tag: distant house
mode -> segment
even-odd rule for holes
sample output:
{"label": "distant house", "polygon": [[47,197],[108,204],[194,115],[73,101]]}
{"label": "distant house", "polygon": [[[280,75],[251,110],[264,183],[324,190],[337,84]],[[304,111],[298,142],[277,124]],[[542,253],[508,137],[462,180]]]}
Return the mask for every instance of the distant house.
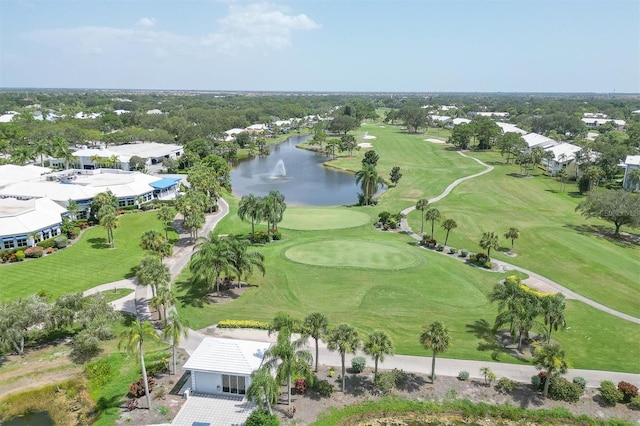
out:
{"label": "distant house", "polygon": [[446,116],[435,115],[431,115],[430,118],[434,123],[444,124],[452,120],[452,117]]}
{"label": "distant house", "polygon": [[453,125],[456,126],[462,124],[467,124],[471,122],[471,120],[466,118],[453,118],[452,121]]}
{"label": "distant house", "polygon": [[159,109],[149,109],[151,110],[147,110],[146,113],[148,115],[158,115],[162,114],[162,111]]}
{"label": "distant house", "polygon": [[547,173],[551,175],[556,175],[562,168],[566,169],[571,162],[575,161],[576,153],[582,150],[581,147],[568,143],[561,143],[544,150],[553,154],[553,158],[548,160],[544,158],[541,161],[542,165],[546,168]]}
{"label": "distant house", "polygon": [[518,133],[522,135],[528,134],[527,133],[527,131],[521,129],[514,125],[510,123],[500,122],[496,122],[496,123],[501,129],[503,134],[511,132],[512,133]]}
{"label": "distant house", "polygon": [[604,124],[611,122],[613,122],[618,130],[623,130],[626,125],[626,121],[622,120],[603,118],[581,118],[582,122],[586,125],[587,128],[591,129],[595,129]]}
{"label": "distant house", "polygon": [[640,189],[640,184],[636,183],[636,185],[632,187],[631,180],[629,177],[629,173],[633,170],[640,169],[640,155],[635,155],[633,156],[627,156],[624,162],[625,171],[623,181],[623,188],[629,190],[636,190]]}
{"label": "distant house", "polygon": [[539,147],[543,149],[547,149],[559,144],[559,142],[545,136],[533,132],[522,136],[523,139],[527,145],[525,152],[531,152],[532,148]]}
{"label": "distant house", "polygon": [[491,112],[476,112],[475,114],[482,117],[491,117],[506,118],[510,117],[508,112],[493,112],[489,111]]}
{"label": "distant house", "polygon": [[205,337],[182,368],[191,372],[191,392],[210,394],[226,394],[245,395],[251,381],[251,373],[262,366],[264,355],[271,343],[232,339]]}

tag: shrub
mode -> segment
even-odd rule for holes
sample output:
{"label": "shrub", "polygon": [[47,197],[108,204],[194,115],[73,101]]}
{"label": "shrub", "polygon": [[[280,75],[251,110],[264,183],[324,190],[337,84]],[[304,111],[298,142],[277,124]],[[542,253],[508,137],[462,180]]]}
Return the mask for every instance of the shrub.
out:
{"label": "shrub", "polygon": [[147,372],[148,376],[152,377],[156,377],[159,375],[168,371],[168,358],[164,357],[149,363],[147,367]]}
{"label": "shrub", "polygon": [[35,246],[34,247],[30,247],[25,250],[24,253],[26,257],[31,258],[38,258],[43,256],[43,251],[45,250],[41,247]]}
{"label": "shrub", "polygon": [[628,406],[631,409],[636,410],[640,410],[640,396],[635,396],[637,397],[632,398]]}
{"label": "shrub", "polygon": [[422,237],[421,244],[425,246],[427,246],[434,247],[437,243],[437,241],[433,238],[429,236],[426,235]]}
{"label": "shrub", "polygon": [[275,240],[280,240],[282,239],[282,235],[280,231],[273,231],[272,235],[272,240],[277,241]]}
{"label": "shrub", "polygon": [[408,379],[408,375],[404,370],[400,369],[394,368],[391,373],[393,374],[396,387],[397,386],[402,386],[406,383]]}
{"label": "shrub", "polygon": [[514,388],[516,384],[514,381],[509,379],[505,377],[499,379],[496,385],[496,389],[500,392],[504,394],[511,392]]}
{"label": "shrub", "polygon": [[334,367],[330,367],[329,371],[328,369],[328,374],[327,374],[330,378],[334,377],[335,373],[335,369]]}
{"label": "shrub", "polygon": [[38,243],[36,245],[45,249],[54,246],[54,240],[53,238],[49,238]]}
{"label": "shrub", "polygon": [[457,376],[460,381],[466,381],[468,380],[470,376],[469,372],[465,371],[460,371],[462,372],[459,372],[458,376]]}
{"label": "shrub", "polygon": [[252,412],[245,422],[245,426],[279,426],[280,422],[275,414],[270,414],[267,410],[263,408]]}
{"label": "shrub", "polygon": [[72,346],[71,357],[77,362],[84,362],[95,356],[101,351],[99,338],[91,331],[86,329],[79,332],[73,339]]}
{"label": "shrub", "polygon": [[20,250],[19,250],[15,253],[15,257],[16,261],[22,261],[25,259],[25,255],[24,251]]}
{"label": "shrub", "polygon": [[303,394],[306,392],[308,385],[307,387],[307,382],[305,378],[296,378],[294,382],[294,387],[295,391],[299,394]]}
{"label": "shrub", "polygon": [[358,374],[356,373],[361,373],[365,368],[366,364],[366,360],[364,357],[358,356],[356,357],[355,357],[351,360],[351,364],[352,372]]}
{"label": "shrub", "polygon": [[583,393],[583,389],[577,384],[573,383],[562,377],[558,376],[554,376],[550,379],[549,388],[549,396],[551,399],[568,402],[577,402]]}
{"label": "shrub", "polygon": [[378,374],[374,381],[374,385],[377,390],[384,395],[386,395],[390,393],[396,385],[395,375],[391,372],[383,372]]}
{"label": "shrub", "polygon": [[436,248],[436,250],[442,252],[444,250],[444,246],[440,244],[438,244]]}
{"label": "shrub", "polygon": [[481,266],[484,268],[488,269],[492,269],[493,265],[491,264],[493,263],[488,261],[486,262]]}
{"label": "shrub", "polygon": [[586,381],[584,378],[577,376],[572,379],[573,383],[578,385],[579,386],[584,390],[586,387]]}
{"label": "shrub", "polygon": [[47,247],[46,252],[48,254],[54,253],[52,252],[54,251],[53,247]]}
{"label": "shrub", "polygon": [[319,395],[323,397],[327,398],[332,396],[335,390],[332,384],[325,380],[322,380],[317,383],[317,387],[316,388]]}
{"label": "shrub", "polygon": [[459,251],[455,248],[449,248],[449,254],[455,254]]}
{"label": "shrub", "polygon": [[[131,383],[129,390],[129,395],[135,398],[139,398],[145,395],[144,382],[142,377],[136,381]],[[152,377],[148,377],[148,383],[149,393],[151,393],[155,385],[155,381]]]}
{"label": "shrub", "polygon": [[531,383],[534,390],[539,391],[543,389],[543,377],[542,379],[539,375],[535,375],[531,377]]}
{"label": "shrub", "polygon": [[632,384],[624,381],[620,381],[617,387],[619,391],[623,394],[622,402],[627,403],[631,401],[634,398],[638,396],[638,388]]}
{"label": "shrub", "polygon": [[248,328],[268,330],[271,328],[271,324],[267,322],[258,321],[250,320],[223,320],[218,323],[218,328]]}
{"label": "shrub", "polygon": [[110,381],[113,375],[112,365],[107,358],[102,358],[86,364],[84,369],[86,377],[91,381],[100,387]]}
{"label": "shrub", "polygon": [[458,256],[462,257],[466,257],[468,254],[469,253],[467,249],[461,249],[460,251],[460,255]]}
{"label": "shrub", "polygon": [[58,236],[60,237],[55,238],[54,243],[54,247],[60,249],[65,248],[68,244],[68,238],[67,238],[63,236]]}
{"label": "shrub", "polygon": [[602,381],[600,384],[600,396],[602,400],[606,405],[615,406],[617,402],[623,399],[624,396],[623,393],[616,388],[613,382],[609,381]]}

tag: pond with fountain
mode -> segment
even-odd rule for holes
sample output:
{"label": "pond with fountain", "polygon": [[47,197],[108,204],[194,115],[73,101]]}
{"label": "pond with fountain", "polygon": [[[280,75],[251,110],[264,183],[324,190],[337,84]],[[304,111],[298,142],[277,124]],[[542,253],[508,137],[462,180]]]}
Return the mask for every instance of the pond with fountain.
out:
{"label": "pond with fountain", "polygon": [[288,206],[312,206],[352,205],[357,203],[360,189],[356,184],[354,175],[322,166],[330,158],[324,154],[295,147],[312,136],[310,135],[297,135],[291,137],[279,144],[270,147],[271,153],[267,156],[256,157],[239,162],[231,171],[231,179],[233,191],[233,195],[240,197],[251,193],[257,196],[265,196],[272,190],[279,190],[284,196]]}

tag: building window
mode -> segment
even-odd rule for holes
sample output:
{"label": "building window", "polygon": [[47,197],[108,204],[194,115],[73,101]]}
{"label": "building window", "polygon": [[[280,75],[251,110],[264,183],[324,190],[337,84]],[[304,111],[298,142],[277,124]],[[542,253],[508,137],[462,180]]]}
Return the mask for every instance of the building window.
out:
{"label": "building window", "polygon": [[27,245],[27,238],[25,237],[19,237],[15,239],[17,240],[16,241],[17,247],[26,247]]}
{"label": "building window", "polygon": [[13,239],[9,240],[5,240],[3,241],[4,247],[4,249],[10,249],[15,247],[15,243]]}
{"label": "building window", "polygon": [[244,395],[246,393],[245,382],[245,376],[226,375],[222,375],[222,388],[224,393],[228,393]]}
{"label": "building window", "polygon": [[119,207],[125,207],[126,205],[126,200],[119,200],[118,203]]}
{"label": "building window", "polygon": [[42,233],[43,239],[46,239],[44,240],[51,238],[51,235],[50,230],[43,230]]}

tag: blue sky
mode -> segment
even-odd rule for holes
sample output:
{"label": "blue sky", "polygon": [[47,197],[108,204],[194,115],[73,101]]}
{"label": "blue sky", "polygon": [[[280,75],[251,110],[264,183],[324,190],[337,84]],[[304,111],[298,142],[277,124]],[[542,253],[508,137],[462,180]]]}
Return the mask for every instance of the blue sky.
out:
{"label": "blue sky", "polygon": [[640,92],[640,2],[636,0],[295,0],[285,1],[191,0],[0,0],[0,87],[34,87],[294,91],[531,92]]}

